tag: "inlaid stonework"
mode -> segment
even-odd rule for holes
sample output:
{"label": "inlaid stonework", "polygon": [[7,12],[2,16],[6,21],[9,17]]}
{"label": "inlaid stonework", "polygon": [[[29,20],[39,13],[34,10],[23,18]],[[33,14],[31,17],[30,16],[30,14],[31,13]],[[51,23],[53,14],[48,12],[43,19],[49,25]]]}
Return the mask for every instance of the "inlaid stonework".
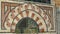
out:
{"label": "inlaid stonework", "polygon": [[[29,23],[29,20],[31,18],[33,21],[35,21],[36,24],[39,25],[37,26],[38,27],[38,31],[40,31],[38,33],[40,33],[40,32],[55,32],[55,17],[54,17],[55,15],[54,14],[55,12],[54,12],[54,6],[52,6],[51,5],[49,6],[49,5],[45,5],[45,4],[38,4],[36,3],[34,4],[34,3],[30,3],[31,2],[15,3],[15,2],[1,2],[1,30],[8,30],[8,32],[15,32],[15,31],[17,27],[16,27],[18,23],[20,23],[19,21],[22,20],[23,18],[26,18],[26,22]],[[30,21],[32,21],[30,20]],[[22,23],[22,22],[21,22]],[[34,22],[33,22],[34,23]],[[33,26],[34,26],[34,25]]]}

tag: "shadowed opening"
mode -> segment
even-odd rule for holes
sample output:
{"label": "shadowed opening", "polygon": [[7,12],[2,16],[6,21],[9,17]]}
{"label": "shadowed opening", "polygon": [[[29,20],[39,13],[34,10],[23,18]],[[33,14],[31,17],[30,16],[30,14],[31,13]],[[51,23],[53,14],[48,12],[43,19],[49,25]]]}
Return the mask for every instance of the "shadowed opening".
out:
{"label": "shadowed opening", "polygon": [[32,19],[28,17],[24,18],[22,18],[16,25],[15,32],[16,32],[19,33],[17,32],[22,33],[38,33],[39,32],[39,28],[37,23]]}
{"label": "shadowed opening", "polygon": [[31,1],[35,2],[46,3],[51,3],[51,0],[24,0],[27,1]]}

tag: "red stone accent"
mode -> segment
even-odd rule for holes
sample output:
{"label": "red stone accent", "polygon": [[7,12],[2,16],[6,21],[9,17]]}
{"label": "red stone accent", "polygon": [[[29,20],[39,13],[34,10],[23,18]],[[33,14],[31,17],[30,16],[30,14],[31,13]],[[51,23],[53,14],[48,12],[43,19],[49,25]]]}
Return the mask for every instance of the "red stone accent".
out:
{"label": "red stone accent", "polygon": [[37,25],[42,26],[43,24],[41,22]]}
{"label": "red stone accent", "polygon": [[44,32],[44,29],[40,29],[40,32]]}
{"label": "red stone accent", "polygon": [[2,13],[1,12],[2,16],[2,29],[4,26],[4,19],[5,21],[4,14],[4,3],[2,3],[1,11]]}
{"label": "red stone accent", "polygon": [[37,17],[35,21],[37,22],[39,19],[39,17]]}
{"label": "red stone accent", "polygon": [[11,25],[11,23],[7,22],[7,26],[10,27]]}
{"label": "red stone accent", "polygon": [[14,18],[18,21],[19,21],[19,18],[17,17]]}
{"label": "red stone accent", "polygon": [[33,12],[31,17],[33,18],[35,14]]}
{"label": "red stone accent", "polygon": [[30,11],[26,11],[26,15],[28,16],[29,12]]}

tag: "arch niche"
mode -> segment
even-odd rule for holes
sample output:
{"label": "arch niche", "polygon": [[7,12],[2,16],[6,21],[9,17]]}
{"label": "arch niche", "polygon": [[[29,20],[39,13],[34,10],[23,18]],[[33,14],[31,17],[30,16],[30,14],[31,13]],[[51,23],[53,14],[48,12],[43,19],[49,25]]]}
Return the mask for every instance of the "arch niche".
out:
{"label": "arch niche", "polygon": [[[42,32],[48,31],[48,29],[46,23],[40,14],[39,15],[36,11],[32,10],[25,10],[23,11],[17,15],[16,16],[13,20],[11,28],[11,32],[17,32],[15,31],[22,33],[25,33],[23,32],[28,33],[33,33],[29,31],[29,30],[33,30],[33,32]],[[29,23],[33,23],[31,24],[27,24]],[[28,32],[25,31],[27,31],[28,29]],[[31,22],[29,22],[29,21],[30,21]],[[29,27],[29,25],[30,25],[30,26]],[[18,31],[18,30],[19,30],[20,31]],[[36,30],[37,31],[35,31],[35,30]]]}

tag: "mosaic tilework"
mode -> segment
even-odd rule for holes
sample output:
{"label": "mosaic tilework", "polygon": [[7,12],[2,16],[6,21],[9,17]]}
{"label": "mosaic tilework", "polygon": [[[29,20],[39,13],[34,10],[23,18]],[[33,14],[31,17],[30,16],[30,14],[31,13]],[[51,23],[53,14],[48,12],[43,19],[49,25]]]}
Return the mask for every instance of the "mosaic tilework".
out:
{"label": "mosaic tilework", "polygon": [[21,19],[28,17],[32,19],[36,22],[37,25],[38,23],[39,33],[42,32],[55,32],[55,28],[54,15],[54,7],[52,6],[39,4],[30,3],[26,2],[28,3],[25,2],[21,3],[17,3],[5,2],[1,2],[1,18],[2,16],[1,21],[1,28],[3,31],[3,33],[5,29],[7,32],[15,32],[16,26]]}

